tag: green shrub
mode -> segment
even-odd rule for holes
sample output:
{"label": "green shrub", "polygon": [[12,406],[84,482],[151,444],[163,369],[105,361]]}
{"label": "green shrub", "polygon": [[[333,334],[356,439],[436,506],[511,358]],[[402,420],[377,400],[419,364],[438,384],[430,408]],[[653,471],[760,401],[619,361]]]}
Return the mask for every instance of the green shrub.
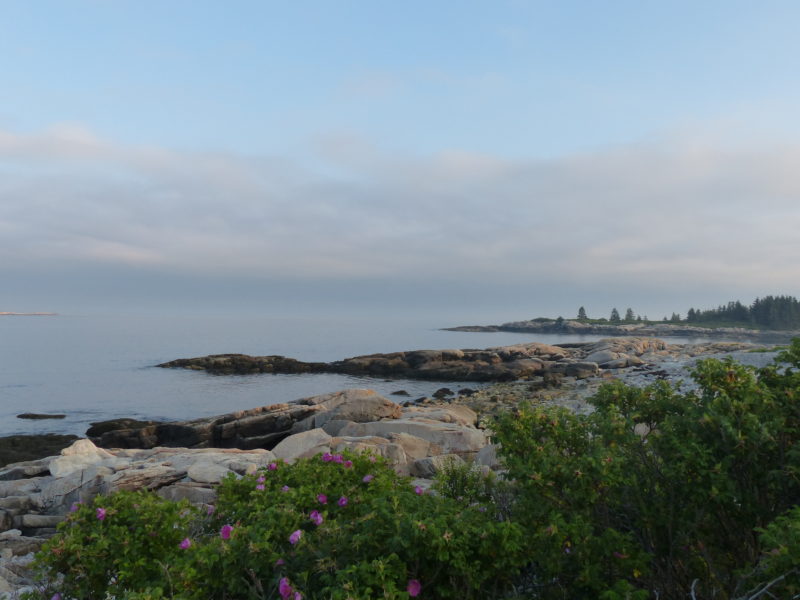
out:
{"label": "green shrub", "polygon": [[[488,598],[500,594],[524,561],[521,530],[514,524],[494,520],[487,511],[413,488],[408,479],[398,476],[381,458],[349,455],[323,455],[291,465],[277,463],[257,476],[229,477],[219,486],[217,507],[210,516],[146,493],[120,493],[80,508],[45,546],[37,561],[54,580],[56,572],[65,575],[57,590],[66,598],[103,598],[105,594],[136,599],[178,598],[189,600],[267,598],[296,597],[339,600],[380,598],[403,599],[419,595],[425,598]],[[104,520],[98,520],[96,510],[105,508]]]}
{"label": "green shrub", "polygon": [[[592,400],[597,410],[589,416],[574,415],[565,410],[528,407],[499,419],[494,428],[510,477],[515,480],[520,494],[516,514],[532,541],[531,553],[539,598],[688,598],[737,598],[748,573],[758,566],[767,532],[759,537],[761,531],[800,500],[800,406],[797,401],[800,388],[800,341],[796,340],[780,357],[789,367],[772,366],[759,371],[729,361],[701,360],[692,374],[700,389],[684,393],[664,382],[641,389],[617,383],[604,386]],[[773,560],[770,574],[781,567]]]}

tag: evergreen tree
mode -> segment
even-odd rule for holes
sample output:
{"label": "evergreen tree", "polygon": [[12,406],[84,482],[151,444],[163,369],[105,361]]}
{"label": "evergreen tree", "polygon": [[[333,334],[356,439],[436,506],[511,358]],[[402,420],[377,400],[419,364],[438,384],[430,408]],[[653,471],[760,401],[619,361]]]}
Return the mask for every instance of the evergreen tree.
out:
{"label": "evergreen tree", "polygon": [[614,307],[611,312],[610,318],[610,322],[617,323],[621,321],[620,316],[618,310]]}
{"label": "evergreen tree", "polygon": [[680,315],[677,313],[673,313],[671,316],[670,321],[674,323],[680,322],[681,320]]}
{"label": "evergreen tree", "polygon": [[631,308],[627,308],[625,315],[625,321],[628,322],[632,322],[636,319],[634,313]]}
{"label": "evergreen tree", "polygon": [[583,321],[581,320],[586,320],[588,319],[587,314],[585,308],[581,306],[578,311],[577,319]]}

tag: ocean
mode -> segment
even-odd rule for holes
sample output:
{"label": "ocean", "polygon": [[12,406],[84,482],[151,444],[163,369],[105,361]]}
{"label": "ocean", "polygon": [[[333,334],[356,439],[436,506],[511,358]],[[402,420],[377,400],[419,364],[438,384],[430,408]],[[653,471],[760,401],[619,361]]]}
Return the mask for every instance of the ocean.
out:
{"label": "ocean", "polygon": [[[152,420],[184,420],[277,403],[348,388],[371,388],[387,396],[391,391],[406,390],[412,398],[428,395],[445,384],[453,390],[477,385],[379,379],[329,374],[218,376],[193,371],[155,368],[157,364],[173,359],[222,353],[277,354],[308,361],[330,361],[363,354],[417,349],[482,348],[534,341],[553,343],[597,340],[600,336],[531,335],[505,332],[474,333],[443,331],[439,327],[462,324],[412,319],[364,319],[279,318],[244,316],[62,315],[47,317],[0,316],[0,435],[47,433],[68,433],[83,435],[91,422],[122,417]],[[36,421],[19,419],[16,415],[27,412],[66,414],[65,419]],[[687,341],[675,338],[675,344]]]}

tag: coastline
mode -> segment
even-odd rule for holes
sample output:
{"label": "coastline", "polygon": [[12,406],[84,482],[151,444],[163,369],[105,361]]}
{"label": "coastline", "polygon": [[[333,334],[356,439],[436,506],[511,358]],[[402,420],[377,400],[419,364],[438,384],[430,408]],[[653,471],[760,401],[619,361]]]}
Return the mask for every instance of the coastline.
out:
{"label": "coastline", "polygon": [[631,323],[618,324],[586,323],[575,320],[541,320],[535,319],[509,322],[498,325],[471,325],[441,328],[445,331],[476,332],[507,332],[537,334],[607,335],[616,337],[629,336],[664,337],[719,338],[765,342],[778,342],[789,341],[794,337],[800,336],[800,331],[792,330],[785,331],[750,329],[742,327],[723,327],[711,328],[689,325]]}
{"label": "coastline", "polygon": [[[768,362],[776,352],[747,353],[758,346],[752,344],[712,342],[700,344],[668,344],[648,338],[612,338],[596,343],[564,344],[572,348],[531,344],[530,349],[546,351],[550,355],[524,359],[516,355],[528,345],[521,345],[477,351],[492,376],[473,389],[465,386],[477,382],[458,376],[460,370],[447,368],[441,361],[448,354],[462,351],[414,351],[436,360],[437,373],[451,372],[454,376],[446,379],[437,379],[438,390],[413,399],[397,398],[396,402],[402,406],[434,406],[459,405],[471,408],[486,427],[494,415],[514,408],[522,401],[556,404],[581,413],[591,409],[586,401],[604,383],[617,379],[635,385],[645,385],[659,379],[687,381],[687,368],[697,357],[750,356],[759,361]],[[111,428],[127,427],[166,426],[169,431],[176,426],[214,418],[197,416],[188,420],[135,421],[129,418],[114,418],[101,423],[114,424]],[[14,446],[23,445],[35,450],[37,438],[47,439],[48,434],[7,436],[16,439]],[[195,360],[205,363],[210,357],[199,359],[183,359],[181,367],[194,371],[199,377],[210,372],[191,363]],[[370,360],[397,359],[399,352],[388,355],[371,355]],[[371,376],[375,381],[384,380],[387,374],[379,369]],[[395,390],[386,397],[409,395],[402,390]],[[234,372],[222,370],[211,376],[231,376]],[[89,428],[81,436],[101,437]],[[356,357],[356,361],[363,366],[364,357]],[[304,399],[300,398],[287,403],[296,404]],[[29,459],[37,458],[36,452],[32,452]],[[489,364],[486,359],[494,360],[497,364]],[[505,357],[512,362],[502,362]],[[364,387],[372,387],[367,381]]]}

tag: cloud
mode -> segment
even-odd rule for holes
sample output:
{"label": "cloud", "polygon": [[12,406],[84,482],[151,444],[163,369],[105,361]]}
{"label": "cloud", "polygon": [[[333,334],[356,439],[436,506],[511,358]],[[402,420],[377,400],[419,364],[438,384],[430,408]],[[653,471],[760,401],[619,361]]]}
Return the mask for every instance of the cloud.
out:
{"label": "cloud", "polygon": [[797,232],[800,228],[800,146],[724,147],[704,140],[661,140],[550,160],[513,160],[459,151],[424,157],[386,155],[365,141],[343,136],[324,141],[316,162],[305,165],[279,158],[181,152],[155,147],[128,146],[103,139],[76,124],[30,135],[0,131],[0,264],[42,267],[61,264],[127,265],[168,271],[306,280],[371,279],[525,282],[644,286],[723,285],[736,281],[750,288],[793,292],[800,275],[796,252]]}

